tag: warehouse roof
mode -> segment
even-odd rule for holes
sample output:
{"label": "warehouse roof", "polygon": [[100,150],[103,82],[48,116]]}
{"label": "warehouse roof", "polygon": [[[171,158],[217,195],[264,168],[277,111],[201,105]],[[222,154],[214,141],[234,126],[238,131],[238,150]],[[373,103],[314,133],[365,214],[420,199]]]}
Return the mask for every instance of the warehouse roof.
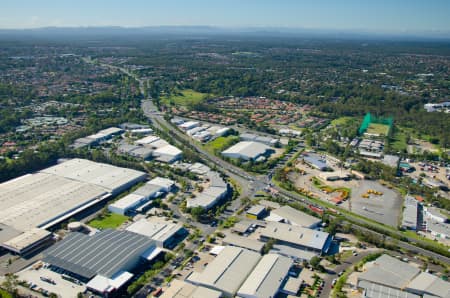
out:
{"label": "warehouse roof", "polygon": [[264,243],[260,241],[245,237],[242,237],[232,233],[223,233],[227,236],[223,239],[223,243],[247,249],[258,252],[261,252],[264,246]]}
{"label": "warehouse roof", "polygon": [[413,290],[416,292],[420,292],[426,294],[432,295],[438,297],[450,297],[450,283],[441,279],[436,276],[426,272],[422,272],[411,281],[407,287],[407,290]]}
{"label": "warehouse roof", "polygon": [[34,228],[32,229],[27,231],[21,234],[16,237],[9,240],[4,243],[4,246],[7,247],[12,250],[17,252],[21,252],[35,243],[48,237],[52,234],[51,233],[43,229],[38,228]]}
{"label": "warehouse roof", "polygon": [[49,221],[67,212],[78,208],[94,200],[102,198],[107,195],[107,190],[101,187],[62,177],[45,173],[38,173],[25,175],[10,181],[0,184],[0,222],[22,232],[45,224]]}
{"label": "warehouse roof", "polygon": [[160,137],[154,136],[155,135],[150,135],[135,141],[136,144],[147,145],[145,144],[150,144],[156,141],[160,140]]}
{"label": "warehouse roof", "polygon": [[162,187],[166,189],[170,189],[174,184],[174,181],[170,179],[159,177],[157,177],[146,183],[148,184]]}
{"label": "warehouse roof", "polygon": [[201,286],[197,286],[187,283],[183,281],[175,279],[171,281],[170,286],[159,298],[220,298],[222,293],[218,291],[206,288]]}
{"label": "warehouse roof", "polygon": [[293,263],[292,259],[275,254],[266,254],[259,262],[238,291],[238,295],[246,295],[261,298],[270,298],[275,296],[283,282],[285,278],[288,274],[289,270]]}
{"label": "warehouse roof", "polygon": [[324,160],[321,156],[314,154],[309,153],[303,156],[304,161],[321,170],[327,168],[327,164],[325,158]]}
{"label": "warehouse roof", "polygon": [[282,223],[273,222],[269,222],[266,228],[261,229],[261,235],[267,238],[271,238],[305,247],[311,248],[324,251],[328,250],[331,240],[331,238],[329,234],[325,232],[310,229],[299,226],[294,226]]}
{"label": "warehouse roof", "polygon": [[419,206],[418,202],[415,198],[410,196],[406,196],[405,199],[404,203],[404,207],[402,221],[402,226],[411,228],[415,229],[417,228],[418,214],[418,210]]}
{"label": "warehouse roof", "polygon": [[250,159],[254,159],[264,154],[269,150],[273,150],[274,149],[264,144],[257,142],[247,141],[243,141],[234,145],[221,153],[225,155],[230,154],[238,154],[242,156]]}
{"label": "warehouse roof", "polygon": [[153,197],[159,193],[161,192],[165,192],[161,186],[153,184],[150,184],[148,181],[147,183],[137,189],[132,194],[139,195],[146,197],[146,198]]}
{"label": "warehouse roof", "polygon": [[165,241],[177,233],[183,227],[179,224],[175,224],[171,222],[163,221],[153,221],[151,222],[146,219],[140,219],[139,221],[135,222],[126,228],[127,231],[133,232],[142,235],[146,236],[154,240],[163,242]]}
{"label": "warehouse roof", "polygon": [[172,145],[166,145],[159,148],[154,151],[154,155],[157,156],[162,155],[160,154],[176,156],[182,153],[182,151],[176,147]]}
{"label": "warehouse roof", "polygon": [[417,268],[399,260],[388,255],[384,254],[377,259],[373,262],[372,266],[368,265],[368,270],[360,275],[358,278],[360,280],[365,280],[370,282],[379,284],[395,288],[400,289],[404,288],[410,281],[420,273],[420,269]]}
{"label": "warehouse roof", "polygon": [[321,219],[315,217],[305,213],[297,210],[287,205],[286,205],[271,211],[271,214],[275,214],[279,216],[284,219],[285,223],[304,227],[308,228],[316,225],[320,223]]}
{"label": "warehouse roof", "polygon": [[116,208],[121,209],[125,209],[131,207],[129,206],[134,206],[145,200],[145,198],[143,195],[139,195],[134,193],[130,193],[132,194],[129,194],[117,201],[111,204],[110,206]]}
{"label": "warehouse roof", "polygon": [[188,278],[187,281],[197,284],[203,285],[229,293],[236,293],[239,288],[256,265],[261,257],[259,253],[244,249],[230,246],[226,246],[216,258],[206,267],[202,273],[193,272]]}
{"label": "warehouse roof", "polygon": [[89,279],[99,274],[109,278],[120,271],[130,269],[125,267],[134,259],[140,258],[141,255],[150,248],[155,246],[154,241],[144,236],[128,231],[104,230],[92,236],[88,236],[77,232],[70,233],[67,237],[44,252],[44,257],[43,261],[64,269],[68,271]]}
{"label": "warehouse roof", "polygon": [[357,286],[366,290],[365,291],[362,297],[365,298],[420,298],[421,296],[403,291],[401,290],[388,287],[373,283],[366,281],[360,281]]}
{"label": "warehouse roof", "polygon": [[142,179],[145,177],[145,173],[135,170],[113,166],[108,164],[98,163],[88,160],[75,158],[49,168],[43,170],[40,172],[56,175],[58,176],[92,184],[102,187],[112,192],[133,180]]}
{"label": "warehouse roof", "polygon": [[256,215],[258,216],[259,215],[264,212],[265,212],[265,207],[261,205],[256,205],[252,206],[248,211],[247,209],[247,214]]}

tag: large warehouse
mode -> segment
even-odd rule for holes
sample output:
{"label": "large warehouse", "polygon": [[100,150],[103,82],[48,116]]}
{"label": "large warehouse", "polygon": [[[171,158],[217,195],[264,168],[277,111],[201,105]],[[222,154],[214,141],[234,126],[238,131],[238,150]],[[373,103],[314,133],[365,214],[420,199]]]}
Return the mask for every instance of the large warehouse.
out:
{"label": "large warehouse", "polygon": [[180,224],[176,224],[169,221],[160,220],[156,220],[150,221],[147,219],[143,218],[127,227],[126,230],[132,232],[143,235],[154,240],[157,246],[163,248],[168,248],[170,249],[176,246],[188,233],[186,229]]}
{"label": "large warehouse", "polygon": [[247,160],[256,160],[260,157],[266,157],[275,152],[273,148],[262,143],[250,141],[242,141],[222,152],[222,155],[226,157],[231,158]]}
{"label": "large warehouse", "polygon": [[0,226],[0,242],[3,247],[19,254],[25,253],[33,248],[38,243],[48,238],[49,234],[44,231],[39,231],[34,228],[47,229],[98,203],[112,195],[116,194],[140,181],[145,179],[146,174],[138,171],[122,168],[81,159],[73,159],[32,174],[28,174],[0,184]]}
{"label": "large warehouse", "polygon": [[281,207],[271,211],[269,218],[266,218],[267,221],[272,221],[281,222],[292,225],[297,226],[301,226],[307,228],[313,229],[317,227],[321,223],[321,219],[315,217],[305,213],[297,210],[287,205]]}
{"label": "large warehouse", "polygon": [[282,223],[273,222],[269,222],[266,227],[267,228],[260,229],[260,240],[265,241],[272,239],[277,240],[277,243],[291,247],[307,251],[311,251],[319,254],[327,253],[330,247],[332,240],[332,236],[326,232],[318,231],[298,226],[294,226]]}
{"label": "large warehouse", "polygon": [[362,274],[358,276],[357,283],[357,287],[364,290],[364,297],[380,297],[380,293],[391,293],[397,297],[437,297],[445,298],[450,297],[450,283],[443,280],[437,276],[429,273],[423,272],[418,268],[408,263],[399,260],[388,255],[382,255],[373,262],[367,264],[366,269]]}
{"label": "large warehouse", "polygon": [[64,270],[65,274],[72,276],[85,282],[89,281],[86,288],[101,294],[106,294],[114,291],[118,289],[132,278],[134,274],[128,273],[142,262],[155,257],[155,251],[159,251],[156,246],[154,241],[145,236],[127,231],[104,230],[91,236],[76,232],[70,233],[67,237],[44,252],[44,257],[43,261],[54,267]]}
{"label": "large warehouse", "polygon": [[247,277],[259,261],[261,257],[259,253],[236,247],[230,246],[226,246],[222,251],[201,273],[193,272],[185,280],[195,285],[200,285],[215,290],[221,291],[226,297],[230,297],[234,296],[246,279]]}
{"label": "large warehouse", "polygon": [[239,297],[246,298],[268,298],[275,297],[281,287],[284,283],[290,269],[294,262],[289,258],[275,254],[268,254],[263,256],[263,257],[254,269],[240,288],[237,294]]}

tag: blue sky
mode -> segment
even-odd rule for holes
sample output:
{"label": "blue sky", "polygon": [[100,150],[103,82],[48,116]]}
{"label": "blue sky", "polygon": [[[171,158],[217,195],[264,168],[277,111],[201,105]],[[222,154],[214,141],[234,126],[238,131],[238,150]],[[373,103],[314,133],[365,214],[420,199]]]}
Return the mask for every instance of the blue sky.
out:
{"label": "blue sky", "polygon": [[242,27],[255,26],[327,29],[360,30],[379,32],[403,32],[450,31],[450,0],[292,0],[119,0],[0,0],[0,28],[31,28],[51,26],[123,26],[128,27],[174,25],[208,25],[226,27]]}

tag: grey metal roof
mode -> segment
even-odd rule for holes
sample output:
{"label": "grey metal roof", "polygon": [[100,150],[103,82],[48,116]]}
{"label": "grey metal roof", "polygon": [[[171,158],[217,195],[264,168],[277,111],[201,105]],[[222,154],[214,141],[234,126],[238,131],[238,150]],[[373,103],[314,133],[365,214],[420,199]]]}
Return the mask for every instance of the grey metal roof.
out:
{"label": "grey metal roof", "polygon": [[128,231],[105,230],[92,236],[88,236],[77,232],[71,233],[63,240],[50,248],[44,252],[44,262],[46,262],[89,279],[98,274],[108,277],[110,277],[119,271],[129,269],[124,267],[133,262],[133,259],[137,260],[141,254],[154,245],[154,241],[144,236]]}
{"label": "grey metal roof", "polygon": [[418,211],[419,205],[418,201],[414,198],[410,196],[405,196],[403,215],[402,222],[402,226],[414,229],[417,229],[418,223]]}
{"label": "grey metal roof", "polygon": [[318,168],[319,169],[323,169],[327,167],[327,165],[326,161],[319,156],[314,154],[309,153],[308,155],[303,156],[303,159],[308,163]]}
{"label": "grey metal roof", "polygon": [[366,290],[365,291],[362,297],[367,298],[420,298],[420,296],[418,295],[406,292],[396,289],[380,285],[366,281],[360,281],[357,286]]}
{"label": "grey metal roof", "polygon": [[321,219],[297,210],[287,205],[285,205],[275,210],[271,211],[271,214],[275,214],[285,219],[286,223],[294,225],[296,225],[308,228],[312,226],[318,225],[321,221]]}
{"label": "grey metal roof", "polygon": [[372,267],[358,277],[358,280],[365,280],[370,282],[379,284],[395,288],[400,289],[404,287],[415,277],[420,273],[420,269],[417,268],[399,260],[388,255],[381,255],[378,259],[374,261]]}

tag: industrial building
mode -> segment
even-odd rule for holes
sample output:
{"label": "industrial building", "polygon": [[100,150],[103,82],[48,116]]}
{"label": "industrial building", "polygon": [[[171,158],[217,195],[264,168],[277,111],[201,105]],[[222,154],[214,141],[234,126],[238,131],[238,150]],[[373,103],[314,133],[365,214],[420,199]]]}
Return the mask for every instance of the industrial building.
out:
{"label": "industrial building", "polygon": [[250,218],[251,219],[259,219],[263,218],[266,214],[266,209],[264,206],[260,205],[253,205],[246,213],[246,217]]}
{"label": "industrial building", "polygon": [[[450,284],[436,276],[428,273],[422,272],[419,268],[387,255],[383,255],[371,263],[366,264],[366,271],[358,276],[357,287],[363,289],[365,297],[380,297],[376,294],[391,293],[391,295],[398,294],[395,297],[409,297],[413,298],[418,297],[450,297]],[[382,296],[385,297],[393,297],[395,296]]]}
{"label": "industrial building", "polygon": [[264,247],[265,243],[264,243],[260,241],[245,237],[239,236],[233,233],[224,233],[225,237],[221,240],[224,245],[229,245],[246,249],[261,253]]}
{"label": "industrial building", "polygon": [[192,284],[182,281],[174,279],[170,283],[170,287],[166,289],[164,293],[158,297],[163,298],[220,298],[223,294],[219,291],[214,290],[201,286],[196,286]]}
{"label": "industrial building", "polygon": [[266,227],[258,230],[260,240],[265,242],[271,239],[275,239],[277,244],[284,245],[303,250],[314,252],[319,255],[327,253],[331,245],[332,240],[332,236],[326,232],[318,231],[298,226],[275,222],[269,222]]}
{"label": "industrial building", "polygon": [[246,141],[241,141],[221,153],[225,157],[239,159],[256,161],[259,157],[267,157],[276,151],[273,148],[266,145],[258,142]]}
{"label": "industrial building", "polygon": [[193,271],[186,279],[186,281],[195,285],[203,286],[214,290],[221,291],[225,297],[233,297],[247,278],[259,261],[261,257],[261,254],[248,250],[231,246],[226,246],[214,260],[208,264],[206,268],[201,273]]}
{"label": "industrial building", "polygon": [[127,231],[104,230],[91,236],[76,232],[72,232],[64,239],[45,251],[43,261],[49,264],[54,268],[62,269],[64,274],[74,277],[84,282],[87,282],[87,288],[96,293],[103,295],[108,295],[117,290],[129,281],[133,276],[131,271],[143,262],[153,260],[160,251],[152,240],[147,237]]}
{"label": "industrial building", "polygon": [[155,241],[155,242],[158,247],[171,249],[177,245],[186,235],[187,231],[182,225],[173,223],[168,221],[160,220],[156,220],[150,221],[146,219],[140,219],[139,221],[135,222],[126,228],[127,231],[133,232],[138,234],[143,235]]}
{"label": "industrial building", "polygon": [[328,166],[325,158],[322,156],[312,153],[304,153],[302,156],[303,161],[309,165],[310,166],[321,171],[324,171],[328,169]]}
{"label": "industrial building", "polygon": [[422,204],[421,204],[413,197],[409,195],[405,197],[404,204],[403,214],[401,227],[405,229],[416,231],[416,230],[420,230],[423,224],[422,222],[423,218]]}
{"label": "industrial building", "polygon": [[434,207],[425,207],[424,209],[425,217],[430,220],[441,223],[445,223],[448,221],[448,217],[439,210],[438,208]]}
{"label": "industrial building", "polygon": [[237,292],[237,297],[248,298],[268,298],[275,297],[284,283],[285,283],[290,269],[293,264],[293,260],[283,256],[275,254],[266,254],[262,258]]}
{"label": "industrial building", "polygon": [[147,147],[136,145],[126,144],[122,144],[118,147],[117,152],[120,154],[126,155],[143,160],[146,160],[152,157],[153,151],[153,149]]}
{"label": "industrial building", "polygon": [[319,226],[321,222],[321,219],[315,217],[305,213],[297,210],[287,205],[285,205],[270,212],[270,216],[265,220],[270,221],[280,222],[296,226],[300,226],[306,228],[313,229]]}
{"label": "industrial building", "polygon": [[93,146],[98,145],[110,139],[114,136],[123,133],[123,129],[114,127],[109,127],[111,128],[104,129],[99,131],[95,134],[75,140],[73,144],[70,146],[75,149],[76,149],[88,146]]}
{"label": "industrial building", "polygon": [[44,231],[39,231],[34,228],[47,229],[106,199],[112,195],[115,195],[137,183],[145,179],[146,174],[138,171],[122,168],[81,159],[72,159],[32,174],[28,174],[0,184],[0,224],[2,228],[0,232],[0,241],[2,246],[16,253],[23,254],[33,248],[40,242],[44,241],[50,236]]}
{"label": "industrial building", "polygon": [[239,136],[242,141],[255,142],[261,143],[272,147],[276,146],[279,144],[279,140],[274,138],[259,136],[255,134],[247,133],[243,133]]}
{"label": "industrial building", "polygon": [[157,161],[168,163],[172,163],[182,158],[182,151],[176,147],[172,145],[166,145],[155,150],[153,153],[154,156]]}
{"label": "industrial building", "polygon": [[199,126],[200,124],[199,122],[195,121],[187,121],[189,122],[184,122],[177,127],[179,127],[184,130],[186,131],[194,128]]}
{"label": "industrial building", "polygon": [[114,213],[125,215],[135,212],[145,211],[148,204],[151,200],[161,196],[166,193],[172,190],[174,183],[172,180],[164,178],[157,177],[147,183],[133,192],[113,203],[108,206],[108,210]]}
{"label": "industrial building", "polygon": [[228,185],[222,178],[218,172],[213,171],[209,171],[205,174],[205,178],[209,181],[208,187],[204,189],[201,193],[197,194],[194,198],[187,198],[187,208],[202,207],[206,210],[211,208],[215,205],[222,199],[226,197],[228,193]]}

